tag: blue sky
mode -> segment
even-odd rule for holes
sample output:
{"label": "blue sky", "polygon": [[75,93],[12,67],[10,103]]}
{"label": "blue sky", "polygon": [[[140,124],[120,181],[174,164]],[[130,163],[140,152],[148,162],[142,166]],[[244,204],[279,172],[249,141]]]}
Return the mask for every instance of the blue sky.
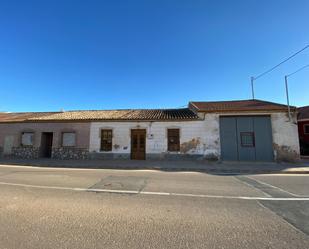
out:
{"label": "blue sky", "polygon": [[[35,111],[87,109],[154,108],[175,108],[186,105],[190,100],[201,100],[205,101],[220,100],[247,99],[251,97],[250,76],[258,75],[303,47],[309,44],[309,0],[290,1],[280,0],[275,1],[257,0],[240,1],[156,0],[135,0],[69,1],[61,0],[27,1],[1,0],[0,5],[0,111]],[[270,74],[256,81],[256,98],[285,103],[284,76],[309,63],[309,49],[303,52]],[[289,78],[291,103],[298,106],[309,105],[309,68]]]}

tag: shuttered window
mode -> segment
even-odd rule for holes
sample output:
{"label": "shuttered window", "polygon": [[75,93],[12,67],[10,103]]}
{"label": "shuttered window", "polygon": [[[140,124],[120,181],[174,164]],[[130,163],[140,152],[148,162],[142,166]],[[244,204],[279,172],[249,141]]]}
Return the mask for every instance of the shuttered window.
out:
{"label": "shuttered window", "polygon": [[74,147],[76,144],[76,136],[75,132],[63,132],[62,135],[62,146],[65,147]]}
{"label": "shuttered window", "polygon": [[22,146],[33,146],[34,142],[34,133],[32,132],[24,132],[22,133],[21,142]]}
{"label": "shuttered window", "polygon": [[180,135],[180,130],[178,129],[168,129],[167,134],[168,132],[168,151],[172,152],[176,152],[180,150],[180,138],[179,133]]}
{"label": "shuttered window", "polygon": [[104,129],[106,130],[101,130],[101,151],[112,151],[112,130],[108,130]]}

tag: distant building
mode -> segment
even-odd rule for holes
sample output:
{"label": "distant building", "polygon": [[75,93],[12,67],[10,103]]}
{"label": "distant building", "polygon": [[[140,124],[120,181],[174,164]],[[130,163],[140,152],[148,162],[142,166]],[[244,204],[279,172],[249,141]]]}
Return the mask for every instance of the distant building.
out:
{"label": "distant building", "polygon": [[178,109],[153,109],[76,111],[15,113],[0,113],[0,144],[3,156],[26,158],[51,157],[58,159],[98,159],[115,158],[138,159],[196,158],[212,160],[247,161],[291,161],[299,159],[299,144],[296,120],[296,107],[291,108],[293,120],[289,120],[287,113],[287,106],[275,103],[259,100],[241,100],[237,101],[201,102],[189,102],[188,108]]}
{"label": "distant building", "polygon": [[304,155],[309,156],[309,106],[303,106],[305,107],[298,108],[298,128],[301,152],[301,155]]}

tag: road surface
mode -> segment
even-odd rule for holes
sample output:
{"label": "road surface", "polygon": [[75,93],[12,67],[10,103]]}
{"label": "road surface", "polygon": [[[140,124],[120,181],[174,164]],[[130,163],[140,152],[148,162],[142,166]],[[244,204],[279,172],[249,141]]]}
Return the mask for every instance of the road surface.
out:
{"label": "road surface", "polygon": [[149,170],[62,169],[0,165],[0,248],[105,248],[251,248],[309,248],[309,175],[213,175],[195,172],[169,172]]}

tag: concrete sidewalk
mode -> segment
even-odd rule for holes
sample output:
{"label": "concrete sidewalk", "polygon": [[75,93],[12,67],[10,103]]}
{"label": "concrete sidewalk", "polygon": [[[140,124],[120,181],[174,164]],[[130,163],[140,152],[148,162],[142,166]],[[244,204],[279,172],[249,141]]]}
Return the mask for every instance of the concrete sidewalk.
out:
{"label": "concrete sidewalk", "polygon": [[24,166],[47,167],[79,168],[106,169],[153,169],[165,171],[198,171],[213,174],[264,174],[271,173],[304,174],[309,174],[309,161],[303,161],[295,163],[277,163],[255,162],[214,162],[190,160],[148,160],[144,161],[130,160],[65,160],[43,159],[2,159],[0,161],[0,165],[17,165]]}

